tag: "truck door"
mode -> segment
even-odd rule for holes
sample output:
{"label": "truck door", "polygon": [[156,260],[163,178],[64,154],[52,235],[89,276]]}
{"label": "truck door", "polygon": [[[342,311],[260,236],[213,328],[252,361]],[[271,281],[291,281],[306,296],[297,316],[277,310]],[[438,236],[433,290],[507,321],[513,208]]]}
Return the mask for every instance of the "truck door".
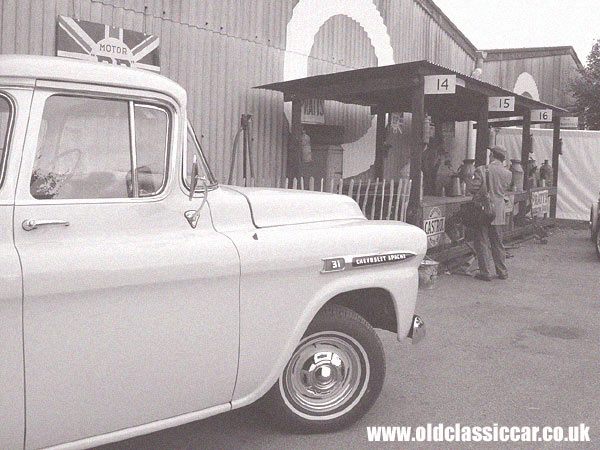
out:
{"label": "truck door", "polygon": [[238,354],[238,304],[239,260],[233,243],[213,229],[209,213],[202,214],[196,230],[189,226],[182,213],[191,206],[181,188],[181,149],[185,136],[185,116],[167,96],[110,91],[86,95],[60,94],[54,85],[35,88],[31,115],[16,198],[14,219],[15,241],[23,266],[27,448],[39,448],[112,432],[225,404],[231,400],[236,375]]}
{"label": "truck door", "polygon": [[[24,387],[23,364],[22,319],[22,285],[21,270],[13,238],[13,224],[14,198],[17,174],[21,155],[21,147],[17,143],[22,141],[27,119],[27,112],[31,98],[31,90],[20,89],[9,93],[0,89],[0,449],[22,449],[24,438]],[[15,116],[17,101],[22,112],[18,120]]]}

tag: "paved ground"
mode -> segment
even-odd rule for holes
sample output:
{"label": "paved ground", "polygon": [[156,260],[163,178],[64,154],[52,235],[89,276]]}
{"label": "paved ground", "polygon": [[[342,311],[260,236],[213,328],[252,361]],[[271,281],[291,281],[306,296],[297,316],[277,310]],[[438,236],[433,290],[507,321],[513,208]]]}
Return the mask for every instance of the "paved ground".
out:
{"label": "paved ground", "polygon": [[[254,408],[247,408],[176,428],[100,448],[104,450],[147,449],[159,450],[226,449],[320,449],[409,448],[454,449],[461,448],[600,449],[600,268],[586,230],[555,229],[547,246],[530,241],[513,250],[514,257],[508,260],[510,280],[487,283],[460,276],[443,276],[433,290],[421,291],[418,312],[425,319],[428,329],[428,339],[418,346],[396,343],[392,333],[381,332],[388,362],[387,378],[380,398],[368,415],[351,429],[328,435],[301,436],[286,434],[268,425]],[[445,443],[417,444],[367,443],[365,427],[369,425],[398,425],[453,424],[458,422],[467,425],[567,426],[582,423],[589,425],[592,444],[467,444]]]}

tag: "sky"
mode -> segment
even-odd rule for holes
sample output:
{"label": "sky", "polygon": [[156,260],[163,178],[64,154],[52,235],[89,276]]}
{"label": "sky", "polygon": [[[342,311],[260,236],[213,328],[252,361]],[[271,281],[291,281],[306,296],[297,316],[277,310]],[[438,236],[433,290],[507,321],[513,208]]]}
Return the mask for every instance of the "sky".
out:
{"label": "sky", "polygon": [[600,0],[432,0],[478,49],[560,46],[573,46],[579,58],[584,65],[595,40],[600,38]]}

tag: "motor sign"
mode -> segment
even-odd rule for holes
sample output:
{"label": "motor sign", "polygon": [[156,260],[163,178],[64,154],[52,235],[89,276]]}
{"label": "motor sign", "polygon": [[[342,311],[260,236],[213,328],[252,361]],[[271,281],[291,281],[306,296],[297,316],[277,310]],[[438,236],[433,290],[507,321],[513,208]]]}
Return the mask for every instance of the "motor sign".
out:
{"label": "motor sign", "polygon": [[510,112],[515,110],[515,97],[488,97],[488,111],[495,111],[506,112],[506,111]]}
{"label": "motor sign", "polygon": [[531,121],[534,122],[552,122],[552,110],[550,109],[533,109],[535,110],[531,110]]}
{"label": "motor sign", "polygon": [[424,94],[455,94],[456,90],[456,75],[433,75],[429,76],[424,76]]}

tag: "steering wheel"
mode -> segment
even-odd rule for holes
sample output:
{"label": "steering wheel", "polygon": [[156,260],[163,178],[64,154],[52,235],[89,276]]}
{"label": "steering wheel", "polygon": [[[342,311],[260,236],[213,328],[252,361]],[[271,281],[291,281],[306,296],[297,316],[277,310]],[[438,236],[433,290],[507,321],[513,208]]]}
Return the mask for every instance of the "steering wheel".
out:
{"label": "steering wheel", "polygon": [[[60,191],[63,185],[73,177],[75,173],[75,169],[79,166],[81,160],[82,154],[81,150],[77,149],[71,149],[57,154],[52,160],[47,169],[38,168],[33,171],[30,189],[36,198],[50,199],[55,197]],[[62,174],[56,171],[60,161],[66,158],[71,158],[73,159],[68,170]]]}
{"label": "steering wheel", "polygon": [[[82,155],[82,151],[78,149],[72,149],[60,153],[55,156],[50,166],[51,167],[50,172],[60,176],[60,185],[59,187],[63,185],[71,179],[75,173],[75,169],[79,167],[81,160]],[[57,167],[58,163],[68,157],[73,158],[74,163],[70,164],[70,169],[65,172],[58,172]],[[69,162],[68,158],[66,161]]]}

